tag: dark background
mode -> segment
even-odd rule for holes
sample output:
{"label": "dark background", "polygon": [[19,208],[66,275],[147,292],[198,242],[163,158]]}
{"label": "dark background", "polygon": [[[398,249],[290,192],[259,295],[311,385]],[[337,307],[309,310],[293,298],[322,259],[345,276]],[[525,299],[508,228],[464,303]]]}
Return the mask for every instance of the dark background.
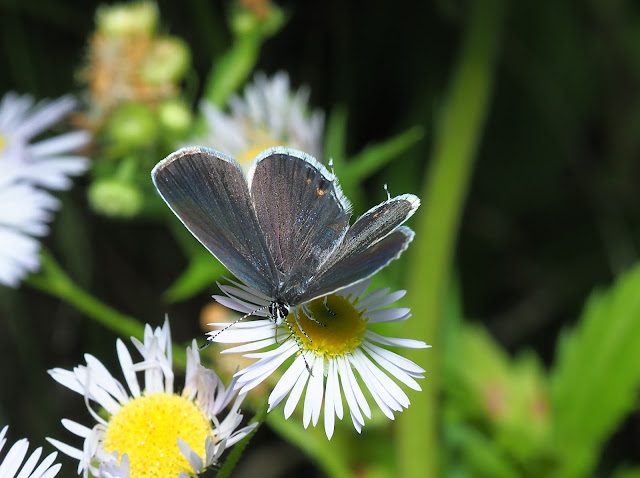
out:
{"label": "dark background", "polygon": [[[461,281],[465,313],[469,319],[482,321],[509,351],[532,348],[548,363],[552,360],[559,331],[574,322],[588,293],[596,286],[605,285],[637,259],[640,235],[640,101],[640,8],[636,1],[523,1],[510,3],[498,61],[494,93],[462,221],[455,261]],[[426,138],[365,185],[375,192],[368,205],[378,202],[381,183],[388,182],[395,192],[419,192],[423,173],[428,170],[434,123],[465,26],[467,2],[443,0],[412,5],[376,0],[360,4],[332,0],[325,2],[279,2],[291,16],[282,31],[265,43],[257,69],[270,73],[287,70],[295,87],[306,84],[312,89],[311,104],[328,112],[338,104],[348,110],[348,149],[351,154],[419,123],[425,128]],[[17,292],[0,290],[0,299],[5,306],[0,312],[0,423],[10,424],[10,442],[24,435],[41,444],[44,436],[60,436],[59,418],[80,416],[79,403],[42,371],[55,366],[73,368],[87,351],[115,367],[115,335],[66,305],[24,286]],[[152,222],[111,220],[92,214],[85,200],[86,178],[71,192],[60,195],[66,203],[45,243],[82,286],[116,309],[158,326],[167,310],[172,316],[197,316],[210,291],[184,303],[168,306],[159,298],[186,264],[166,228]],[[0,0],[0,92],[13,90],[43,98],[80,90],[75,74],[82,62],[97,2],[17,1]],[[192,49],[194,77],[203,82],[213,59],[223,52],[231,39],[224,20],[229,3],[192,0],[185,2],[158,1],[162,30],[185,39]],[[303,455],[293,455],[264,427],[251,447],[252,458],[265,457],[286,466],[293,477],[306,465]],[[605,460],[634,462],[639,454],[638,415],[628,419],[607,448]],[[183,342],[200,333],[198,324],[172,321],[175,340]],[[205,10],[216,17],[214,32],[197,22]]]}

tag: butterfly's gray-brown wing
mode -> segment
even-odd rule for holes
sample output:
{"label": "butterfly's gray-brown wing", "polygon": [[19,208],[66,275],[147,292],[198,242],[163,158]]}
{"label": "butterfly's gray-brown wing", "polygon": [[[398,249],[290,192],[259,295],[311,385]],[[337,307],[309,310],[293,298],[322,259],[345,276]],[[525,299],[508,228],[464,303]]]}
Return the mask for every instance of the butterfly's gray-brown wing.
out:
{"label": "butterfly's gray-brown wing", "polygon": [[187,228],[229,271],[246,284],[272,297],[277,287],[277,272],[258,222],[252,205],[246,180],[239,164],[231,157],[211,149],[200,147],[191,147],[178,150],[157,164],[152,171],[152,180],[163,199]]}
{"label": "butterfly's gray-brown wing", "polygon": [[341,242],[348,228],[351,208],[333,175],[311,156],[299,151],[278,147],[263,151],[254,161],[248,175],[250,192],[258,220],[277,268],[280,272],[282,285],[279,299],[289,302],[288,291],[296,290],[314,275]]}
{"label": "butterfly's gray-brown wing", "polygon": [[401,226],[419,207],[420,202],[416,195],[405,194],[386,201],[371,209],[357,220],[349,229],[342,242],[315,276],[309,278],[309,283],[295,294],[292,294],[290,305],[299,305],[324,295],[332,293],[371,276],[400,256],[414,237],[414,232],[406,226]]}

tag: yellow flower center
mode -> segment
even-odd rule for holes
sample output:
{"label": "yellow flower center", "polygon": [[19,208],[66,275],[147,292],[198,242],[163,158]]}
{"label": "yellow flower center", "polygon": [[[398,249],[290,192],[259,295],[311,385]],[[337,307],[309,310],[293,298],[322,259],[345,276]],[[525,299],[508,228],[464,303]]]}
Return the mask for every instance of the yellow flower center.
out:
{"label": "yellow flower center", "polygon": [[302,309],[298,313],[300,325],[311,341],[300,331],[292,313],[286,319],[301,342],[302,348],[329,359],[351,352],[359,346],[366,328],[367,320],[362,317],[363,312],[358,310],[348,299],[336,294],[332,294],[324,298],[319,298],[309,303],[307,307],[316,321],[311,320]]}
{"label": "yellow flower center", "polygon": [[256,137],[250,146],[236,157],[237,160],[243,168],[247,168],[259,153],[268,148],[281,145],[281,143],[276,142],[264,133],[256,133]]}
{"label": "yellow flower center", "polygon": [[198,406],[190,400],[174,394],[158,393],[132,399],[119,410],[109,421],[105,436],[104,447],[108,454],[118,450],[120,456],[127,452],[130,462],[130,478],[155,478],[175,476],[182,470],[190,474],[195,472],[180,451],[177,444],[177,438],[182,438],[204,461],[206,438],[212,434],[210,423]]}
{"label": "yellow flower center", "polygon": [[1,153],[4,147],[6,142],[5,138],[1,135],[0,136],[0,151]]}

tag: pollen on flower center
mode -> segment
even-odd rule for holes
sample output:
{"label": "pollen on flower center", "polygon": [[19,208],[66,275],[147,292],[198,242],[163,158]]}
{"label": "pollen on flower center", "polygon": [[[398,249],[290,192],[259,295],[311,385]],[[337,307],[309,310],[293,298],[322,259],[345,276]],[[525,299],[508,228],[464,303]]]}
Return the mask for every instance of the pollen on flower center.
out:
{"label": "pollen on flower center", "polygon": [[157,393],[132,399],[119,410],[108,422],[103,448],[109,453],[117,450],[120,455],[127,453],[130,460],[130,478],[155,478],[171,476],[177,476],[180,471],[191,473],[195,472],[180,451],[177,444],[177,438],[181,438],[201,457],[205,457],[205,440],[212,432],[209,421],[195,403],[178,395],[162,393]]}
{"label": "pollen on flower center", "polygon": [[340,356],[353,351],[359,346],[366,328],[367,320],[362,318],[362,313],[347,299],[339,295],[332,294],[324,298],[319,298],[309,303],[306,308],[310,311],[316,321],[311,320],[302,309],[298,313],[300,325],[311,341],[300,331],[292,313],[286,318],[291,325],[294,332],[299,338],[303,348],[328,358]]}

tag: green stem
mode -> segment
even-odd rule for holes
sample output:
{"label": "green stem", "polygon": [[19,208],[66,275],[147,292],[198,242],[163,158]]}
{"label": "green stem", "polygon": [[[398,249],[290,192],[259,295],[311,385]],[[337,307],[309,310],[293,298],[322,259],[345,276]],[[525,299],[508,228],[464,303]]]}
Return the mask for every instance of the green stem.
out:
{"label": "green stem", "polygon": [[[323,434],[323,429],[315,430],[304,429],[299,422],[289,421],[282,416],[282,410],[278,413],[272,413],[267,417],[268,424],[279,436],[285,439],[305,453],[319,467],[330,477],[335,478],[353,478],[354,474],[345,460],[345,455],[348,454],[348,449],[339,447],[335,448],[334,441],[329,442]],[[335,441],[339,437],[334,437]]]}
{"label": "green stem", "polygon": [[251,72],[257,60],[261,43],[258,38],[254,37],[237,38],[232,47],[219,61],[212,69],[206,82],[203,96],[215,105],[219,107],[224,107],[230,95],[241,85],[242,85]]}
{"label": "green stem", "polygon": [[[43,250],[41,254],[41,273],[29,276],[25,281],[28,285],[65,301],[97,322],[124,337],[135,337],[142,340],[144,335],[144,327],[139,320],[121,313],[101,302],[75,284],[72,280],[63,270],[49,253]],[[184,368],[186,364],[185,348],[173,347],[173,359],[176,364]]]}
{"label": "green stem", "polygon": [[215,478],[227,478],[232,472],[249,442],[266,419],[268,407],[268,403],[265,401],[264,405],[258,410],[250,422],[251,423],[259,423],[250,433],[237,443],[233,447],[227,458],[217,474]]}
{"label": "green stem", "polygon": [[360,181],[370,176],[418,142],[424,137],[424,130],[422,126],[414,126],[402,133],[383,142],[367,147],[359,153],[351,158],[349,162],[348,169],[349,178],[353,180]]}
{"label": "green stem", "polygon": [[460,53],[443,106],[435,139],[430,172],[425,178],[422,194],[425,204],[417,216],[417,243],[414,247],[408,282],[414,319],[407,321],[405,332],[408,336],[435,344],[432,350],[413,350],[407,356],[427,370],[425,392],[409,394],[412,405],[399,416],[396,445],[398,476],[414,476],[433,477],[440,476],[440,460],[442,452],[438,439],[438,408],[437,399],[440,388],[440,367],[439,358],[444,352],[437,349],[440,330],[439,320],[442,313],[445,293],[449,284],[453,253],[463,204],[468,189],[473,163],[486,119],[492,88],[496,58],[505,10],[505,0],[471,0],[468,21]]}

